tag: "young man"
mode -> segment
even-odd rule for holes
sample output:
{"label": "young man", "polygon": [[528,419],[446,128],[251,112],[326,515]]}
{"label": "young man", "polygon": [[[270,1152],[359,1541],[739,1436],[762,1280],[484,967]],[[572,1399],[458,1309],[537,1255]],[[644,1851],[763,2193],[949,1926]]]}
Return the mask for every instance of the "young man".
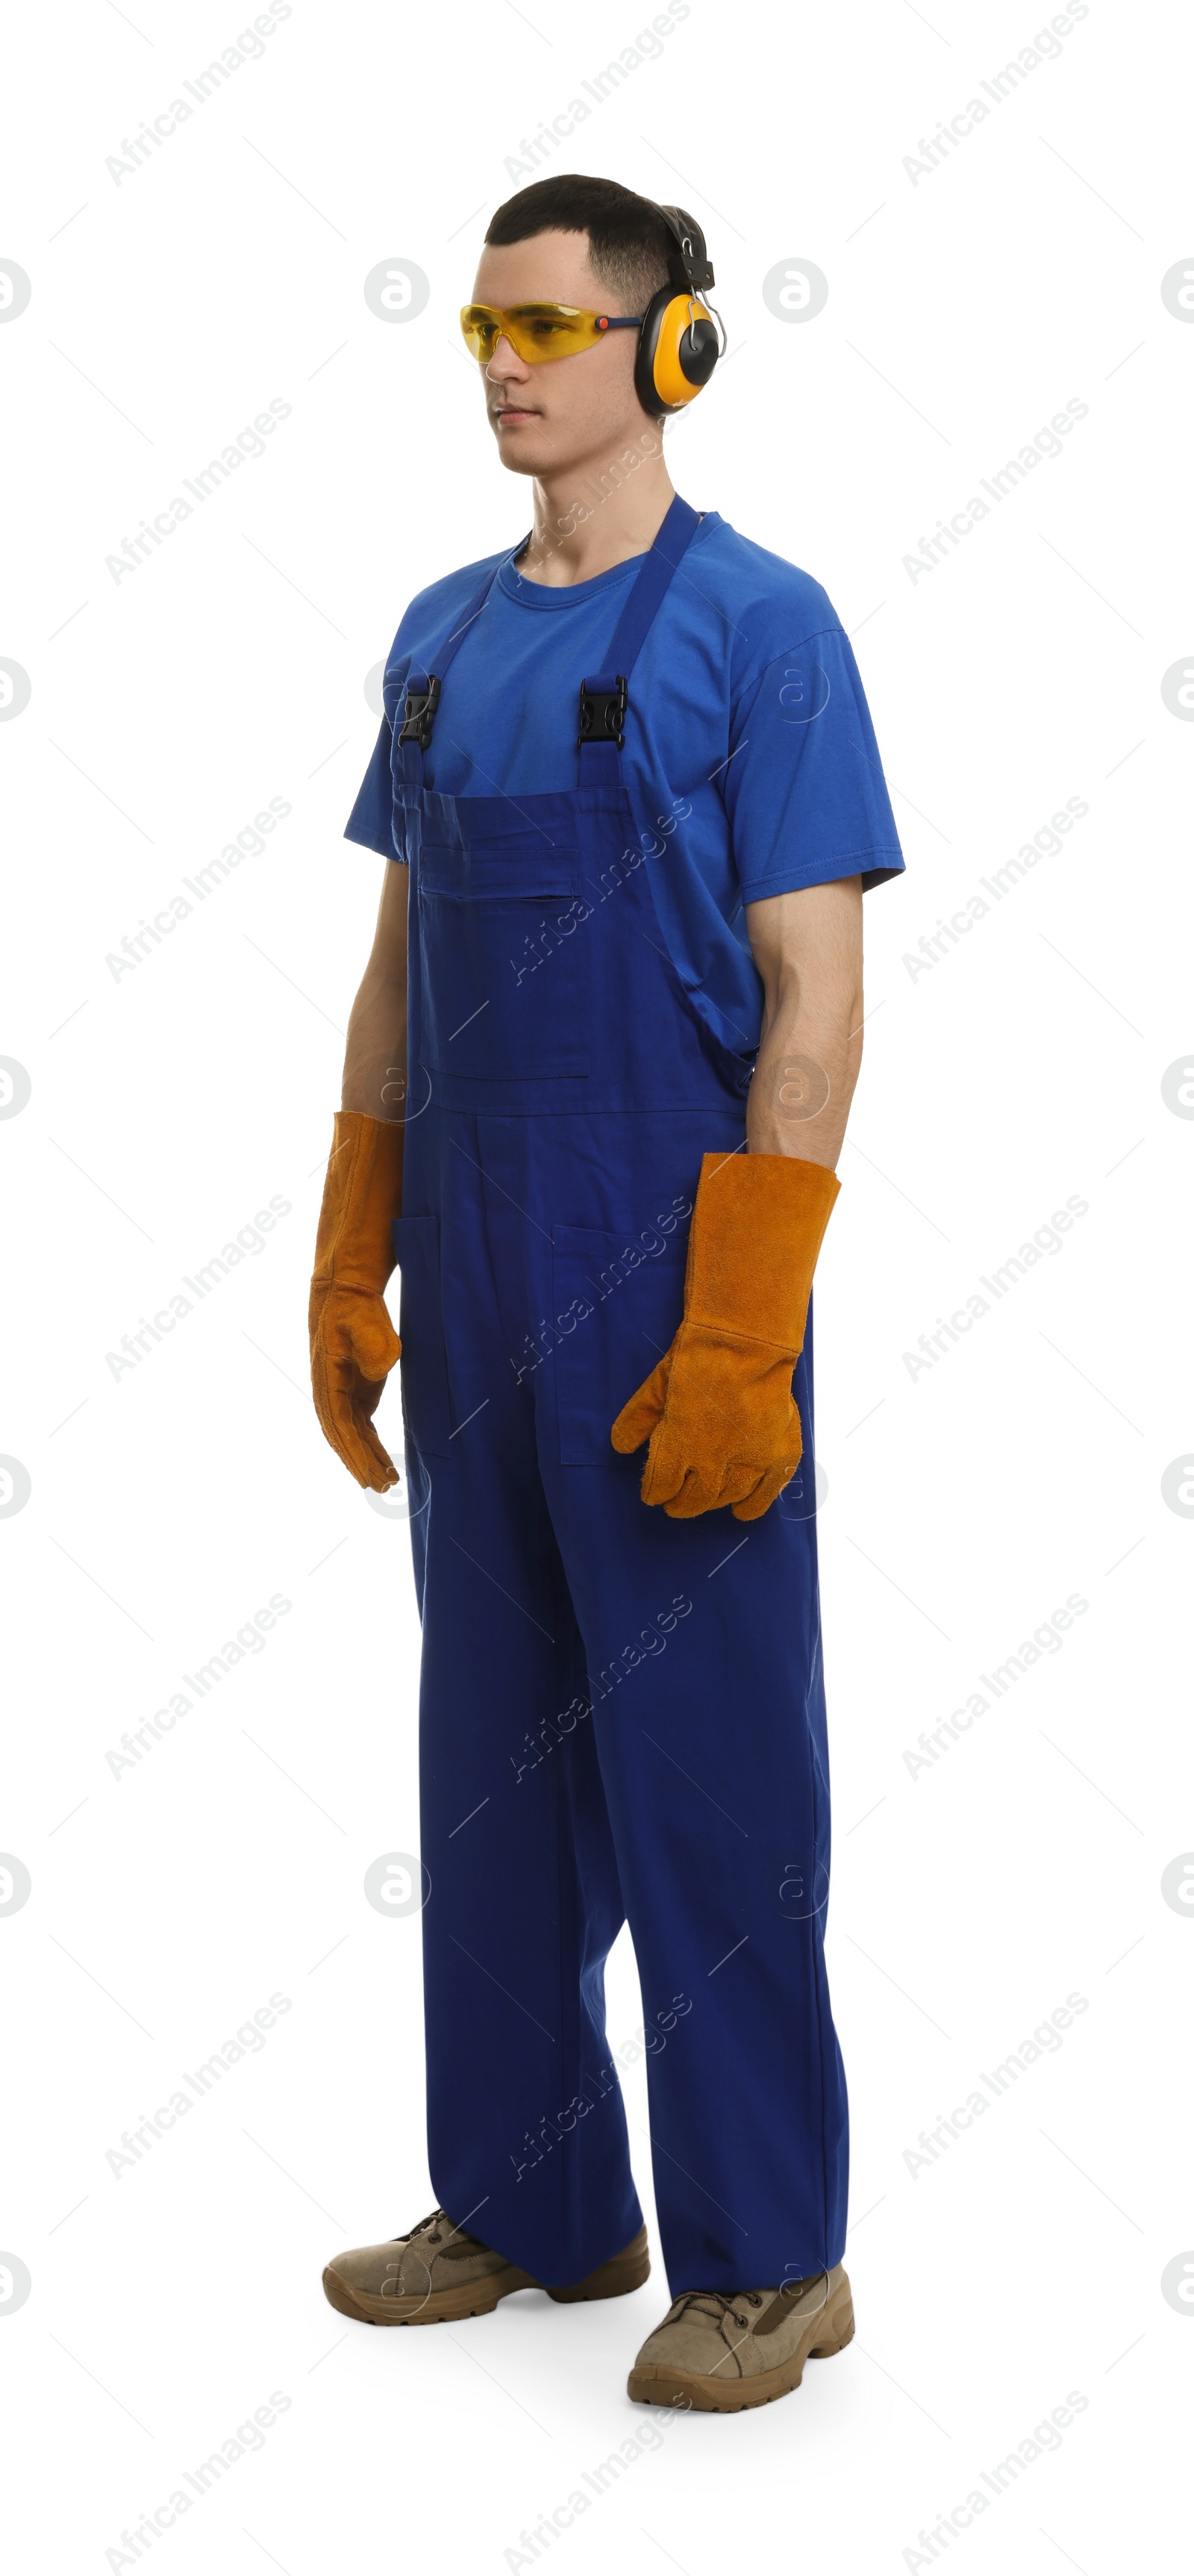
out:
{"label": "young man", "polygon": [[[358,1482],[380,1492],[397,1480],[371,1418],[399,1349],[422,1655],[421,1778],[429,2165],[442,2206],[404,2237],[337,2256],[324,2277],[333,2306],[379,2324],[480,2314],[528,2283],[570,2302],[636,2288],[649,2268],[620,2092],[604,2036],[603,1961],[628,1918],[642,1987],[657,2211],[673,2306],[630,2373],[633,2398],[734,2410],[796,2387],[807,2354],[838,2351],[854,2329],[844,2270],[848,2111],[823,1962],[830,1822],[816,1559],[809,1293],[861,1051],[861,893],[903,866],[853,654],[824,592],[804,574],[675,496],[664,459],[662,420],[698,393],[719,354],[700,228],[610,182],[562,176],[525,189],[493,218],[463,323],[502,464],[532,484],[531,536],[430,586],[407,609],[385,669],[385,721],[346,834],[388,858],[374,947],[353,1011],[311,1293],[313,1384],[323,1430]],[[401,1345],[382,1298],[395,1258],[401,1271]]]}

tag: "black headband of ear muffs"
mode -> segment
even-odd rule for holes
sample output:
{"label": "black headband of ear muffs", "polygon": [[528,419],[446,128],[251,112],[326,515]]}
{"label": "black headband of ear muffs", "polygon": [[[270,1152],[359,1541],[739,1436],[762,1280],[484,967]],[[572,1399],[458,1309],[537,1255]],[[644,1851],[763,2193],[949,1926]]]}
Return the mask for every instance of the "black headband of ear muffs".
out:
{"label": "black headband of ear muffs", "polygon": [[669,258],[669,280],[674,287],[700,293],[715,284],[713,267],[708,257],[703,232],[693,218],[677,206],[658,205],[656,209],[674,237],[678,248]]}

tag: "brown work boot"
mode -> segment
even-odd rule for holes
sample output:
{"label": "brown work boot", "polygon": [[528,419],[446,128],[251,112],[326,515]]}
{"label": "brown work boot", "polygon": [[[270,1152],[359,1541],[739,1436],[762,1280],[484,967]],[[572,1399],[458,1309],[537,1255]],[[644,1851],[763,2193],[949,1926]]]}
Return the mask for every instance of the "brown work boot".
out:
{"label": "brown work boot", "polygon": [[662,2323],[643,2345],[628,2381],[629,2397],[643,2402],[708,2411],[735,2411],[764,2404],[800,2386],[805,2359],[838,2353],[854,2335],[854,2318],[849,2280],[841,2266],[775,2290],[728,2293],[687,2291],[677,2298]]}
{"label": "brown work boot", "polygon": [[650,2265],[645,2226],[629,2245],[577,2284],[558,2288],[540,2282],[465,2231],[454,2227],[444,2211],[438,2208],[403,2237],[338,2255],[323,2272],[323,2288],[329,2303],[343,2315],[377,2325],[404,2325],[448,2321],[491,2312],[501,2298],[526,2287],[544,2287],[552,2299],[563,2304],[615,2296],[638,2288],[649,2276]]}

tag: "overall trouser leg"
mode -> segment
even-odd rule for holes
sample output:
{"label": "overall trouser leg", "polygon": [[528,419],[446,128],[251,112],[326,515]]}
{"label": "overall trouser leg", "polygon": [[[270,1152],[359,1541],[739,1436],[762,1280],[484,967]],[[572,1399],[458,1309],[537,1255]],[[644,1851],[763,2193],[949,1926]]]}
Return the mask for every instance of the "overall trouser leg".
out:
{"label": "overall trouser leg", "polygon": [[747,1531],[726,1511],[679,1523],[641,1509],[634,1461],[630,1467],[545,1469],[546,1488],[586,1648],[596,1742],[652,2045],[648,2068],[655,2192],[664,2260],[672,2292],[801,2279],[842,2260],[846,2220],[847,2139],[845,2083],[830,2008],[822,1942],[829,1880],[829,1804],[813,1522],[802,1495],[789,1495]]}
{"label": "overall trouser leg", "polygon": [[422,1857],[432,1882],[423,1915],[429,2161],[434,2191],[455,2222],[553,2286],[582,2278],[629,2242],[641,2224],[617,2085],[584,2081],[605,2063],[603,1965],[625,1916],[592,1726],[579,1715],[587,1705],[584,1653],[539,1474],[530,1391],[517,1385],[497,1333],[495,1300],[467,1151],[472,1122],[460,1121],[453,1240],[466,1315],[457,1312],[458,1381],[477,1394],[477,1411],[466,1398],[457,1434],[430,1433],[447,1454],[424,1455],[409,1437],[416,1572],[424,1634],[420,1710]]}

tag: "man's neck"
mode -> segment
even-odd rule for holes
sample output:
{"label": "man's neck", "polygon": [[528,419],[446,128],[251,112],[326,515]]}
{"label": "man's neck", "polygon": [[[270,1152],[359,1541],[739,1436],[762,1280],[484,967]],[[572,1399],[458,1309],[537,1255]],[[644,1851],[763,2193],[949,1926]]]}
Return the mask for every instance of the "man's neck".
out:
{"label": "man's neck", "polygon": [[664,462],[661,430],[654,424],[644,424],[614,459],[602,456],[534,484],[534,529],[516,567],[524,578],[551,587],[569,587],[589,580],[650,549],[676,495]]}

